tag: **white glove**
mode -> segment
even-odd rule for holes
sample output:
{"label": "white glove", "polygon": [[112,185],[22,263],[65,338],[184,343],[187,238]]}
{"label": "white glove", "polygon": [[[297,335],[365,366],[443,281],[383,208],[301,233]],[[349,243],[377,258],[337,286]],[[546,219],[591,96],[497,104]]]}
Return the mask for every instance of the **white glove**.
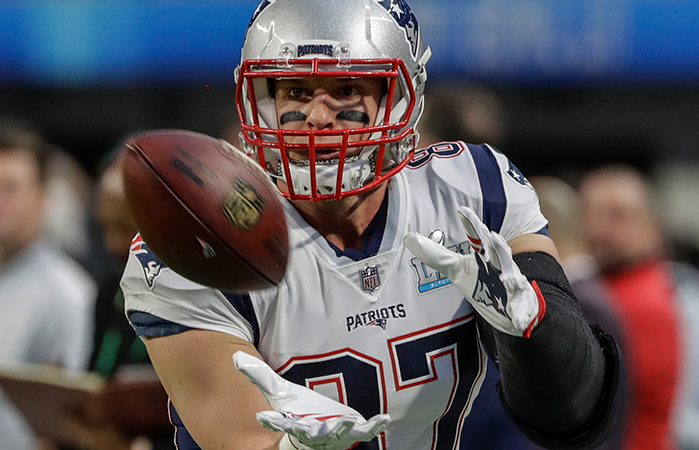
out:
{"label": "white glove", "polygon": [[498,330],[511,335],[529,337],[533,329],[543,317],[545,312],[545,303],[540,291],[529,283],[513,260],[511,249],[503,237],[487,228],[470,208],[461,206],[458,213],[470,242],[465,255],[452,251],[424,236],[414,232],[404,236],[404,244],[423,263],[448,277],[483,318]]}
{"label": "white glove", "polygon": [[312,390],[285,380],[259,359],[246,353],[238,351],[233,356],[234,364],[251,382],[257,386],[275,411],[266,411],[257,413],[257,420],[261,425],[274,431],[282,431],[288,434],[280,442],[280,450],[345,450],[354,446],[357,442],[370,441],[386,429],[391,420],[388,414],[379,414],[367,420],[356,410],[322,395]]}

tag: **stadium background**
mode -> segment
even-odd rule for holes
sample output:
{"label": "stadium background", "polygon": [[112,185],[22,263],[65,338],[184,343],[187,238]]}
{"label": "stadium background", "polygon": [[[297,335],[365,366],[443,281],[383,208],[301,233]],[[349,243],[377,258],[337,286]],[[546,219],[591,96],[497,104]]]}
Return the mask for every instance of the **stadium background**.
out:
{"label": "stadium background", "polygon": [[[608,162],[627,162],[654,176],[660,187],[668,225],[676,239],[692,251],[699,246],[699,129],[699,2],[691,0],[411,0],[410,5],[418,17],[426,41],[433,49],[427,92],[465,86],[488,90],[500,105],[504,131],[499,146],[527,175],[573,173]],[[235,118],[233,71],[239,58],[244,32],[257,0],[25,1],[10,0],[0,3],[0,115],[27,118],[38,124],[49,141],[70,152],[91,175],[97,172],[100,160],[128,134],[138,130],[158,128],[184,128],[216,135]]]}

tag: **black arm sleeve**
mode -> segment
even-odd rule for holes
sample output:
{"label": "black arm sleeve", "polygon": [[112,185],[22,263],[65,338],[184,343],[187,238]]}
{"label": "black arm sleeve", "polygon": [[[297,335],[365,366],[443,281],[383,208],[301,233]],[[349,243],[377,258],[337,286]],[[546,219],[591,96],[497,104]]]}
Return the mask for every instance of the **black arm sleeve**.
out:
{"label": "black arm sleeve", "polygon": [[480,335],[488,353],[495,361],[500,371],[499,390],[501,401],[511,420],[536,444],[549,449],[577,450],[595,448],[608,436],[613,420],[613,407],[619,372],[619,355],[613,338],[597,327],[587,323],[562,268],[552,256],[542,252],[515,254],[514,259],[524,275],[530,280],[536,280],[546,302],[546,314],[528,339],[508,335],[496,330],[479,317],[478,322]]}

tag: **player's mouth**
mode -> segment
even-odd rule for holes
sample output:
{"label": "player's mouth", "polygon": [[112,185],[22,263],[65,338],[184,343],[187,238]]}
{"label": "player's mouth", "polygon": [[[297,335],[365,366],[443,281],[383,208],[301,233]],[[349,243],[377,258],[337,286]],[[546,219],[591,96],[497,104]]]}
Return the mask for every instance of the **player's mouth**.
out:
{"label": "player's mouth", "polygon": [[[339,151],[327,152],[322,152],[318,151],[320,152],[316,152],[316,156],[315,160],[317,165],[326,165],[339,164],[340,158],[339,160],[340,153]],[[297,159],[289,159],[290,164],[297,166],[306,166],[310,165],[308,154],[306,152],[305,158]],[[360,158],[358,154],[353,156],[347,157],[345,159],[345,163],[348,163],[356,161]]]}
{"label": "player's mouth", "polygon": [[[337,148],[331,148],[315,149],[315,161],[320,164],[330,164],[337,163],[341,157],[341,150],[338,146]],[[310,150],[303,150],[295,149],[289,151],[289,159],[293,162],[308,162],[310,158]],[[359,149],[353,148],[348,148],[346,154],[345,160],[349,161],[354,155],[359,153]]]}

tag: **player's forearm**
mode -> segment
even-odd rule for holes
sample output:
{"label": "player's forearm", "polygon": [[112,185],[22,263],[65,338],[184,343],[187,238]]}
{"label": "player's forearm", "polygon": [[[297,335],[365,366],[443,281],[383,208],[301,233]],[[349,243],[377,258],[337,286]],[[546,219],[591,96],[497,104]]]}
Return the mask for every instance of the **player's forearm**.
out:
{"label": "player's forearm", "polygon": [[573,434],[584,426],[593,415],[602,391],[605,369],[604,357],[587,325],[570,319],[554,305],[549,305],[546,318],[535,331],[529,339],[518,338],[495,331],[499,362],[502,393],[514,413],[523,419],[535,429],[543,433],[563,436]]}
{"label": "player's forearm", "polygon": [[[595,430],[604,425],[595,426],[595,421],[603,420],[605,403],[614,382],[610,376],[617,368],[612,358],[605,354],[604,346],[590,328],[583,316],[562,270],[552,257],[541,253],[515,255],[515,260],[525,275],[537,280],[547,305],[545,317],[528,339],[511,336],[483,325],[490,337],[490,349],[496,352],[500,367],[501,393],[507,406],[516,417],[534,432],[543,436],[558,439],[562,442]],[[571,448],[585,448],[585,444],[579,447],[572,444]]]}
{"label": "player's forearm", "polygon": [[172,423],[180,430],[186,430],[202,449],[231,450],[276,450],[283,433],[276,433],[261,426],[256,419],[256,413],[269,409],[269,405],[259,390],[246,379],[234,366],[231,359],[233,353],[239,350],[249,352],[259,356],[252,345],[242,340],[223,333],[195,329],[172,335],[147,339],[146,344],[150,357],[176,412],[172,414]]}

